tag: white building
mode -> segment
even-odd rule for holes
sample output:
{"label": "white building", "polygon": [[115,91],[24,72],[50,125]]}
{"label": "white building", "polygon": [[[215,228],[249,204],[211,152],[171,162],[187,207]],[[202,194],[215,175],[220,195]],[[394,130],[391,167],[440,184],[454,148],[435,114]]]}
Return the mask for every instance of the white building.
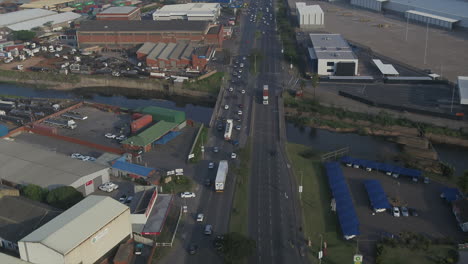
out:
{"label": "white building", "polygon": [[460,104],[464,105],[468,105],[468,76],[458,76],[458,82],[457,80],[458,85],[460,101]]}
{"label": "white building", "polygon": [[302,2],[297,2],[296,5],[296,12],[300,28],[321,27],[325,26],[324,25],[324,13],[320,6],[318,5],[311,5],[307,6],[306,3]]}
{"label": "white building", "polygon": [[216,21],[221,13],[221,7],[219,3],[189,3],[185,4],[166,5],[161,8],[157,10],[153,13],[153,20],[161,21],[176,20],[202,21]]}
{"label": "white building", "polygon": [[315,66],[316,70],[319,75],[353,76],[358,74],[358,60],[346,40],[339,34],[309,34],[313,46],[308,49],[310,58]]}
{"label": "white building", "polygon": [[94,192],[101,184],[109,181],[109,167],[95,162],[85,162],[80,160],[74,159],[69,156],[61,154],[31,145],[26,143],[22,143],[5,140],[0,140],[0,179],[14,185],[23,185],[34,184],[50,190],[62,186],[70,186],[75,188],[86,196]]}
{"label": "white building", "polygon": [[75,13],[71,12],[67,12],[59,13],[48,10],[40,9],[27,9],[0,15],[0,28],[6,28],[13,31],[26,30],[30,30],[34,28],[40,28],[44,27],[44,24],[50,24],[50,29],[54,30],[54,29],[58,30],[64,27],[68,27],[70,23],[82,15]]}
{"label": "white building", "polygon": [[130,215],[130,209],[126,206],[115,200],[110,197],[91,195],[22,239],[18,243],[21,259],[37,264],[74,264],[78,263],[85,264],[90,264],[94,263],[118,245],[132,237],[132,233]]}

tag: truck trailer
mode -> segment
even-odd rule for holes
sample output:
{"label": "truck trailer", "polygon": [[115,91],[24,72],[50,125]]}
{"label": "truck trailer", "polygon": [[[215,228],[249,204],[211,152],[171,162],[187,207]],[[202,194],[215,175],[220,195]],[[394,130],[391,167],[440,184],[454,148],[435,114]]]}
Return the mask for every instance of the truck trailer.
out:
{"label": "truck trailer", "polygon": [[226,122],[225,132],[224,136],[225,140],[230,140],[231,138],[233,126],[233,120],[231,119],[227,119]]}
{"label": "truck trailer", "polygon": [[223,192],[225,188],[225,184],[227,176],[228,170],[228,161],[226,160],[221,160],[219,163],[219,164],[215,181],[215,191],[218,192]]}

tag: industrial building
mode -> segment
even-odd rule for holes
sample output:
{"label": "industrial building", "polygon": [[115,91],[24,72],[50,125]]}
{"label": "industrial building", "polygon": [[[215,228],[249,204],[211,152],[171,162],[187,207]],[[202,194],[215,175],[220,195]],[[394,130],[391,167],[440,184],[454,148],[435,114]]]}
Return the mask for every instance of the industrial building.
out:
{"label": "industrial building", "polygon": [[153,14],[153,20],[160,21],[177,20],[200,21],[217,21],[217,20],[221,13],[221,5],[218,3],[189,3],[185,4],[166,5],[157,10]]}
{"label": "industrial building", "polygon": [[320,6],[318,5],[306,5],[306,3],[302,2],[296,2],[296,12],[298,20],[299,27],[302,28],[312,28],[323,27],[324,25],[324,13]]}
{"label": "industrial building", "polygon": [[310,58],[319,75],[353,76],[358,74],[358,59],[347,42],[340,34],[309,34],[312,43],[312,47],[308,48]]}
{"label": "industrial building", "polygon": [[115,7],[110,7],[101,12],[97,14],[96,15],[96,19],[99,20],[141,20],[141,15],[140,8],[136,7],[128,6],[119,6]]}
{"label": "industrial building", "polygon": [[457,83],[459,91],[460,103],[460,104],[464,105],[468,105],[468,76],[458,76]]}
{"label": "industrial building", "polygon": [[128,21],[110,21],[97,20],[93,21],[84,21],[77,31],[77,40],[80,47],[99,45],[108,48],[130,48],[146,42],[154,42],[175,43],[179,41],[189,41],[215,45],[221,47],[224,38],[222,26],[217,25],[212,27],[207,21],[154,21],[148,20],[138,21],[134,20]]}
{"label": "industrial building", "polygon": [[156,141],[162,138],[169,133],[177,131],[186,126],[185,112],[152,106],[136,109],[137,112],[144,114],[152,115],[153,118],[157,123],[140,132],[136,135],[129,138],[121,142],[124,149],[131,152],[138,152],[140,151],[147,152],[151,150]]}
{"label": "industrial building", "polygon": [[22,239],[18,243],[21,259],[38,264],[48,264],[75,263],[90,264],[94,263],[120,244],[132,237],[131,220],[129,207],[117,201],[110,197],[92,195],[83,200]]}
{"label": "industrial building", "polygon": [[191,68],[199,71],[203,70],[216,50],[211,46],[196,47],[194,43],[183,41],[175,43],[154,43],[148,42],[142,45],[142,46],[137,52],[137,58],[141,60],[145,59],[147,66],[160,69],[170,69],[168,70]]}
{"label": "industrial building", "polygon": [[351,4],[357,6],[379,12],[394,12],[402,14],[409,20],[444,28],[448,29],[452,29],[453,26],[468,28],[468,1],[450,0],[446,0],[442,1],[438,0],[414,0],[410,1],[406,0],[351,0]]}
{"label": "industrial building", "polygon": [[46,27],[43,25],[49,23],[50,25],[49,29],[54,30],[58,30],[64,27],[68,27],[70,23],[81,16],[81,15],[71,12],[67,12],[59,13],[47,10],[41,9],[27,9],[0,15],[0,30],[18,31],[21,30],[30,30],[37,27],[41,28]]}
{"label": "industrial building", "polygon": [[34,184],[50,190],[62,186],[70,186],[75,188],[85,196],[94,192],[101,184],[109,181],[109,167],[93,162],[84,162],[56,152],[47,150],[29,144],[5,140],[0,140],[0,177],[4,184],[7,184],[12,186]]}
{"label": "industrial building", "polygon": [[18,241],[54,218],[59,215],[62,211],[42,203],[18,196],[5,196],[0,199],[0,248],[12,251],[18,254]]}

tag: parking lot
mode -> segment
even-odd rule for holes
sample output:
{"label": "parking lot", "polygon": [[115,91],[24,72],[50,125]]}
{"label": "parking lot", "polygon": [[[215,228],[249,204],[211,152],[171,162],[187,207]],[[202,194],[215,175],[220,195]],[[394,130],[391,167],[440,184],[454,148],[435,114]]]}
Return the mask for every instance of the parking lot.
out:
{"label": "parking lot", "polygon": [[128,136],[130,131],[131,115],[119,114],[103,111],[93,107],[85,106],[75,110],[77,112],[84,116],[89,117],[85,120],[76,120],[77,126],[74,130],[62,128],[59,129],[59,134],[62,135],[79,139],[106,146],[119,148],[120,146],[119,142],[114,139],[109,139],[104,136],[107,133],[111,133],[118,136],[123,135]]}
{"label": "parking lot", "polygon": [[[458,225],[449,205],[440,196],[442,185],[438,183],[434,182],[427,184],[421,182],[415,183],[409,178],[402,177],[395,179],[383,173],[375,171],[369,172],[362,169],[355,169],[342,166],[344,175],[347,180],[349,187],[353,197],[354,203],[360,224],[360,245],[362,244],[361,250],[367,250],[371,251],[376,241],[382,238],[383,233],[387,236],[390,234],[397,235],[402,232],[414,232],[437,238],[447,237],[452,238],[458,241],[462,240],[464,236]],[[389,212],[375,213],[371,210],[370,203],[366,190],[362,182],[367,179],[374,179],[379,180],[391,204],[395,199],[399,201],[396,205],[417,209],[418,216],[406,216],[395,217]]]}

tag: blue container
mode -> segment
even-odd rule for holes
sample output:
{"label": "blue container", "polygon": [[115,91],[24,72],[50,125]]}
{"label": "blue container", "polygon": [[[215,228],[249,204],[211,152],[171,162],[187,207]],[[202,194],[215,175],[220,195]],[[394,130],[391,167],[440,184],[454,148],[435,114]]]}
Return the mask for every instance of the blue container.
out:
{"label": "blue container", "polygon": [[7,135],[9,131],[8,127],[2,124],[0,124],[0,137],[3,137]]}

